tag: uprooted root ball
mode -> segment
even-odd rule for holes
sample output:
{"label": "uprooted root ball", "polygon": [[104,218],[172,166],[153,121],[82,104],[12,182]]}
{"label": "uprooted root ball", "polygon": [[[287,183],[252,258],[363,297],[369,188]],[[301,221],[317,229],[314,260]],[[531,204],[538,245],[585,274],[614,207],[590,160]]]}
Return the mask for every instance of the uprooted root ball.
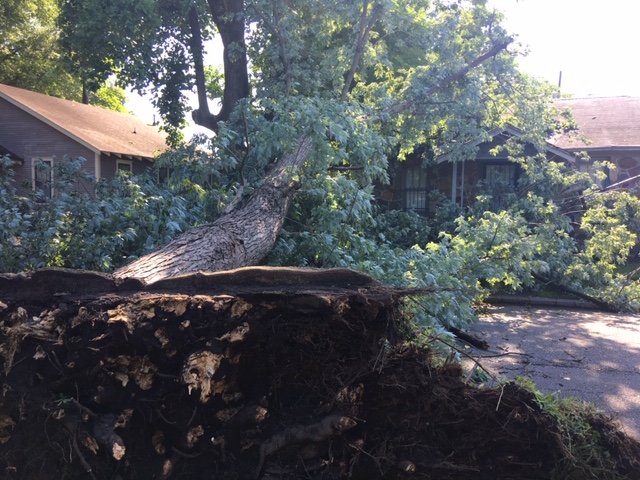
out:
{"label": "uprooted root ball", "polygon": [[[55,478],[128,479],[212,478],[313,479],[348,478],[547,479],[562,465],[567,476],[573,473],[558,421],[540,408],[533,393],[514,384],[483,391],[464,384],[457,366],[433,368],[428,349],[404,346],[398,332],[397,293],[353,272],[253,269],[212,277],[199,275],[163,283],[162,287],[112,283],[109,279],[85,273],[41,272],[31,277],[6,276],[0,279],[0,344],[3,390],[0,399],[0,478],[39,480]],[[639,478],[640,447],[615,429],[603,416],[589,418],[611,460],[612,476]]]}

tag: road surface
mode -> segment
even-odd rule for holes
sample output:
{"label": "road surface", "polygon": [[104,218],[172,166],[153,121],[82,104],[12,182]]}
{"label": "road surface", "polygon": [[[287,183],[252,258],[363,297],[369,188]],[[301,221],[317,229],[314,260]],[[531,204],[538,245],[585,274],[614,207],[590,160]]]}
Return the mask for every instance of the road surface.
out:
{"label": "road surface", "polygon": [[518,375],[527,376],[533,379],[540,390],[578,398],[594,403],[598,408],[617,416],[626,432],[640,441],[640,315],[602,313],[597,311],[510,306],[493,308],[469,329],[471,333],[487,341],[490,345],[490,351],[474,350],[475,356],[483,366],[496,375],[511,379]]}

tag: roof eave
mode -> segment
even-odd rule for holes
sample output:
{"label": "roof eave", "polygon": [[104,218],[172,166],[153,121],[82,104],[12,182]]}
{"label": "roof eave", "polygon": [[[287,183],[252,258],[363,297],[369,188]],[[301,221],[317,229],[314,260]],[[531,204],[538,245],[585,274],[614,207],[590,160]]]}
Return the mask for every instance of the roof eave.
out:
{"label": "roof eave", "polygon": [[625,152],[636,151],[640,150],[640,145],[636,146],[635,145],[623,146],[603,146],[593,147],[586,145],[588,146],[576,147],[567,147],[562,149],[571,152],[593,151],[597,152],[608,151],[614,151]]}
{"label": "roof eave", "polygon": [[155,158],[155,156],[150,156],[139,154],[127,153],[108,151],[102,151],[103,154],[120,158],[139,160],[153,161]]}
{"label": "roof eave", "polygon": [[[496,127],[487,131],[487,133],[492,140],[499,135],[507,134],[516,137],[520,137],[525,133],[520,129],[510,124],[507,124],[501,127]],[[545,142],[545,150],[548,152],[569,162],[575,162],[576,158],[570,150],[558,147],[548,142]],[[448,155],[444,155],[435,160],[437,164],[445,163],[448,159]],[[479,139],[469,143],[476,146],[486,141],[486,140]]]}
{"label": "roof eave", "polygon": [[570,150],[555,146],[547,141],[546,143],[546,150],[551,153],[569,162],[574,163],[576,160],[576,156]]}

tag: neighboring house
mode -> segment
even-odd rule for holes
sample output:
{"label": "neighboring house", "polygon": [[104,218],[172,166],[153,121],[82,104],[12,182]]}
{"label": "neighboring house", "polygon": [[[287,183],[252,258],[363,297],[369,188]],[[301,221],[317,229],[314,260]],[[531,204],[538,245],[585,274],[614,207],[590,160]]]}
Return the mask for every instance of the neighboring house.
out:
{"label": "neighboring house", "polygon": [[66,157],[73,158],[82,157],[86,159],[83,169],[97,180],[113,178],[119,169],[141,174],[157,155],[167,149],[164,135],[155,127],[149,126],[135,116],[45,95],[18,88],[0,84],[0,154],[7,154],[16,161],[15,169],[17,184],[30,189],[42,189],[46,195],[52,196],[53,172],[52,167]]}
{"label": "neighboring house", "polygon": [[[484,185],[493,185],[497,197],[500,186],[514,186],[522,173],[520,166],[509,160],[506,150],[500,147],[510,139],[522,137],[522,131],[512,126],[508,125],[488,132],[489,141],[479,141],[473,144],[477,147],[476,155],[468,160],[452,162],[445,156],[425,164],[423,156],[417,155],[411,156],[402,162],[397,162],[391,185],[379,191],[378,198],[390,208],[412,210],[425,215],[432,213],[434,205],[430,204],[435,196],[448,198],[458,206],[465,206],[474,200]],[[573,163],[576,158],[570,153],[547,142],[545,149],[548,159]],[[533,145],[525,143],[524,147],[526,155],[533,155],[537,152]]]}
{"label": "neighboring house", "polygon": [[608,178],[603,187],[625,188],[640,185],[640,97],[595,97],[590,98],[562,99],[555,102],[558,108],[570,110],[579,129],[578,133],[565,134],[552,140],[555,145],[571,152],[587,152],[592,161],[608,160],[617,167],[608,172]]}

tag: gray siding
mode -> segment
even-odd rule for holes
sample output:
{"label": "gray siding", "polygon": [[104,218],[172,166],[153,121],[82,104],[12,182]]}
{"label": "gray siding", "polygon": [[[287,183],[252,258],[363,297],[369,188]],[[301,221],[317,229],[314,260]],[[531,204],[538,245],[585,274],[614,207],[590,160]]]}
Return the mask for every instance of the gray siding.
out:
{"label": "gray siding", "polygon": [[65,156],[73,158],[83,157],[87,160],[82,169],[95,176],[94,161],[94,152],[26,112],[3,99],[0,99],[0,145],[13,152],[24,159],[23,165],[16,170],[16,179],[19,184],[31,185],[33,161],[42,158],[53,158],[54,162],[62,160]]}

